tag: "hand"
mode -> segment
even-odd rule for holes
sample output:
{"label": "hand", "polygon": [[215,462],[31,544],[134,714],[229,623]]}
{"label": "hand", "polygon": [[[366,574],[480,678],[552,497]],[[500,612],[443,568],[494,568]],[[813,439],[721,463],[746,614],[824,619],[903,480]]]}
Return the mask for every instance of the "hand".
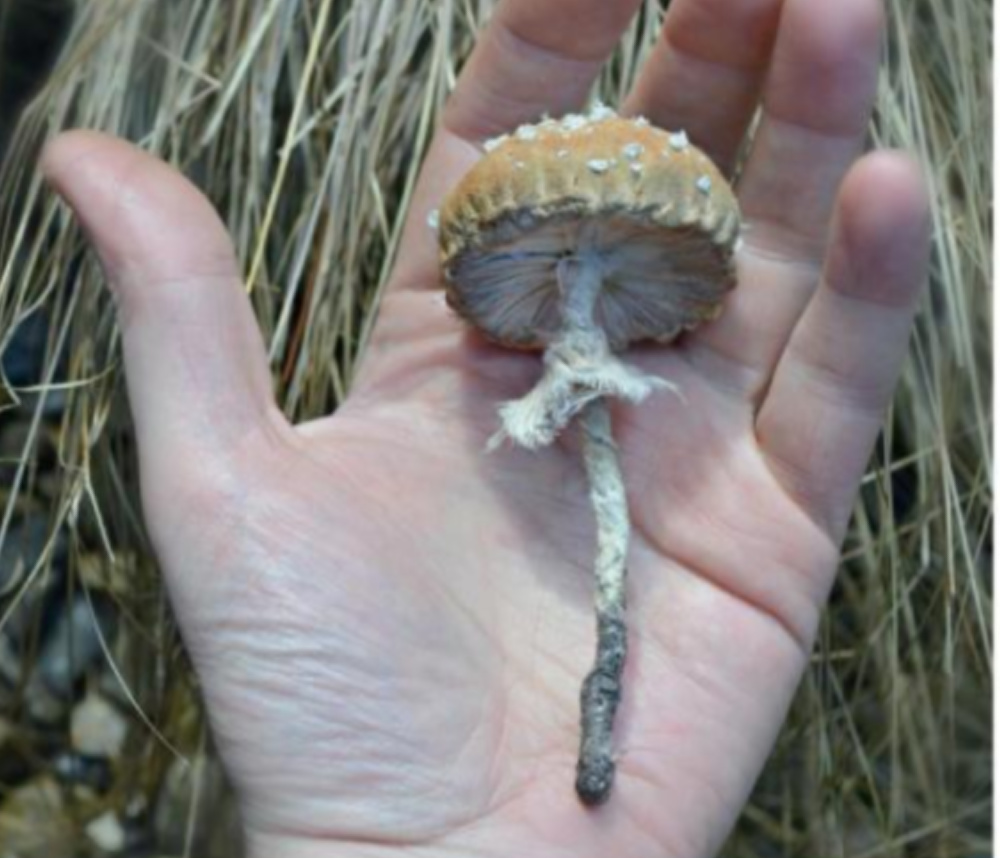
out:
{"label": "hand", "polygon": [[902,155],[882,153],[858,159],[871,111],[882,28],[879,0],[674,0],[664,33],[624,108],[688,134],[728,170],[760,98],[765,112],[739,187],[746,228],[736,289],[721,319],[672,348],[640,348],[626,358],[682,387],[684,399],[663,395],[616,415],[634,525],[630,562],[630,656],[615,738],[622,755],[610,803],[587,811],[574,795],[579,685],[594,656],[591,581],[593,522],[572,440],[536,454],[508,449],[484,454],[500,402],[524,394],[539,374],[539,357],[499,351],[462,327],[444,308],[428,213],[480,154],[477,141],[540,115],[577,109],[638,4],[637,0],[508,0],[501,5],[460,79],[430,153],[373,341],[350,399],[333,417],[293,428],[274,405],[265,353],[226,233],[206,201],[181,176],[124,143],[82,131],[65,135],[48,148],[43,169],[85,225],[119,303],[129,390],[139,441],[146,518],[185,638],[203,683],[215,734],[240,796],[254,856],[462,855],[467,856],[709,856],[721,846],[768,754],[807,660],[853,500],[900,366],[927,263],[927,202],[918,169]]}

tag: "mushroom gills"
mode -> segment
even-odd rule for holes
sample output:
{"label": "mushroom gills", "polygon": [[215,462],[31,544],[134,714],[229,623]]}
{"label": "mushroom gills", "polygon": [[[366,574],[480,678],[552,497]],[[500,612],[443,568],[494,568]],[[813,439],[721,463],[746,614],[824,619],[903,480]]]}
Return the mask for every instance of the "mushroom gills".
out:
{"label": "mushroom gills", "polygon": [[528,231],[504,236],[508,230],[498,227],[492,232],[503,240],[464,254],[453,262],[451,276],[465,283],[462,297],[463,313],[496,340],[541,348],[557,339],[564,325],[557,270],[561,260],[576,259],[600,267],[603,282],[594,307],[594,323],[604,331],[611,349],[618,352],[632,342],[643,340],[667,341],[712,316],[724,291],[728,263],[713,242],[695,237],[692,230],[663,228],[626,217],[604,215],[575,220],[552,218]]}

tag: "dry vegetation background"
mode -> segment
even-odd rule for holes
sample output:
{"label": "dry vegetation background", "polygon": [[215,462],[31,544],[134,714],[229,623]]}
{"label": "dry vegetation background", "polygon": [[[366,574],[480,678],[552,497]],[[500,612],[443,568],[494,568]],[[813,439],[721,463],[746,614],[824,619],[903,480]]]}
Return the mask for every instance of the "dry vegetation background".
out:
{"label": "dry vegetation background", "polygon": [[[132,443],[113,316],[96,267],[68,216],[39,185],[31,169],[40,140],[70,125],[104,128],[139,142],[185,171],[211,196],[233,231],[267,340],[280,401],[294,420],[326,413],[343,397],[397,243],[400,223],[436,114],[493,3],[485,0],[82,0],[61,60],[10,139],[0,194],[0,808],[0,857],[238,855],[232,804],[208,743],[195,682],[177,640],[140,521]],[[990,321],[991,218],[990,5],[988,0],[889,0],[891,32],[872,141],[918,151],[933,179],[936,238],[933,280],[902,382],[858,505],[840,576],[810,671],[772,759],[724,855],[733,858],[988,858],[991,847],[991,482]],[[30,74],[16,75],[33,34],[56,32],[70,0],[0,1],[5,128],[30,91]],[[604,100],[618,102],[656,34],[662,10],[650,0],[598,85]]]}

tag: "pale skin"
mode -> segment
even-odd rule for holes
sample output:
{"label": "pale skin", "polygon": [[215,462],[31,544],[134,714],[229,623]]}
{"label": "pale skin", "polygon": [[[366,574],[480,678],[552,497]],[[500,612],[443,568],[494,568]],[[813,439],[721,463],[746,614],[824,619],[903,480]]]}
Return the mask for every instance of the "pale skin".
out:
{"label": "pale skin", "polygon": [[614,412],[634,526],[630,555],[630,652],[615,739],[620,754],[614,794],[596,811],[582,808],[573,789],[580,682],[593,658],[592,580],[593,524],[575,440],[539,452],[483,450],[497,426],[496,405],[525,393],[539,376],[538,358],[490,347],[448,313],[441,298],[434,240],[425,217],[480,154],[475,141],[539,117],[581,107],[594,75],[639,4],[634,0],[505,0],[466,67],[429,155],[372,344],[347,404],[328,418],[292,427],[275,406],[265,352],[225,230],[207,201],[182,176],[125,143],[85,131],[62,135],[44,153],[43,170],[87,230],[119,303],[130,400],[138,436],[146,519],[180,624],[203,684],[214,731],[241,802],[251,855],[270,858],[408,855],[697,858],[718,853],[770,751],[807,661],[854,497],[898,375],[928,263],[928,203],[918,167],[899,152],[859,157],[871,108],[883,24],[878,0],[674,0],[660,41],[623,109],[688,134],[728,170],[758,99],[765,115],[738,190],[748,228],[738,262],[739,283],[720,320],[671,348],[640,348],[628,359],[682,388]]}

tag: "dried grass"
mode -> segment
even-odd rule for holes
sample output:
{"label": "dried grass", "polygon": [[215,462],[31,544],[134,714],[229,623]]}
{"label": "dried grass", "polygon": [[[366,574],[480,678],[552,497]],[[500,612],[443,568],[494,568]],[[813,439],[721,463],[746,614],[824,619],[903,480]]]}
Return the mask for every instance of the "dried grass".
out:
{"label": "dried grass", "polygon": [[[280,402],[295,421],[328,412],[345,394],[399,239],[401,220],[439,108],[492,3],[485,0],[183,0],[169,3],[81,0],[79,17],[61,64],[20,125],[4,170],[0,218],[0,348],[40,313],[49,320],[44,366],[33,387],[0,386],[0,438],[7,432],[0,499],[0,546],[22,516],[41,513],[68,537],[69,584],[114,603],[119,628],[105,653],[122,682],[101,672],[133,715],[129,755],[106,802],[120,808],[141,795],[153,804],[169,779],[201,790],[177,811],[175,851],[230,855],[230,845],[205,839],[204,813],[225,799],[210,767],[176,768],[177,755],[199,759],[205,736],[196,691],[180,652],[140,525],[132,450],[112,310],[75,226],[40,185],[31,168],[40,139],[69,126],[101,127],[138,141],[188,173],[214,200],[232,230],[267,341]],[[809,856],[854,858],[966,858],[990,855],[991,511],[990,295],[991,243],[990,3],[986,0],[890,0],[891,44],[872,134],[880,145],[906,146],[920,154],[933,181],[936,242],[932,285],[904,377],[859,502],[840,577],[812,667],[775,754],[725,854],[732,857]],[[25,610],[52,581],[53,550],[44,552],[0,603],[0,626],[29,640],[42,618]],[[649,2],[599,83],[606,100],[618,101],[656,33],[659,10]],[[32,743],[30,675],[22,675],[3,717],[0,750]]]}

